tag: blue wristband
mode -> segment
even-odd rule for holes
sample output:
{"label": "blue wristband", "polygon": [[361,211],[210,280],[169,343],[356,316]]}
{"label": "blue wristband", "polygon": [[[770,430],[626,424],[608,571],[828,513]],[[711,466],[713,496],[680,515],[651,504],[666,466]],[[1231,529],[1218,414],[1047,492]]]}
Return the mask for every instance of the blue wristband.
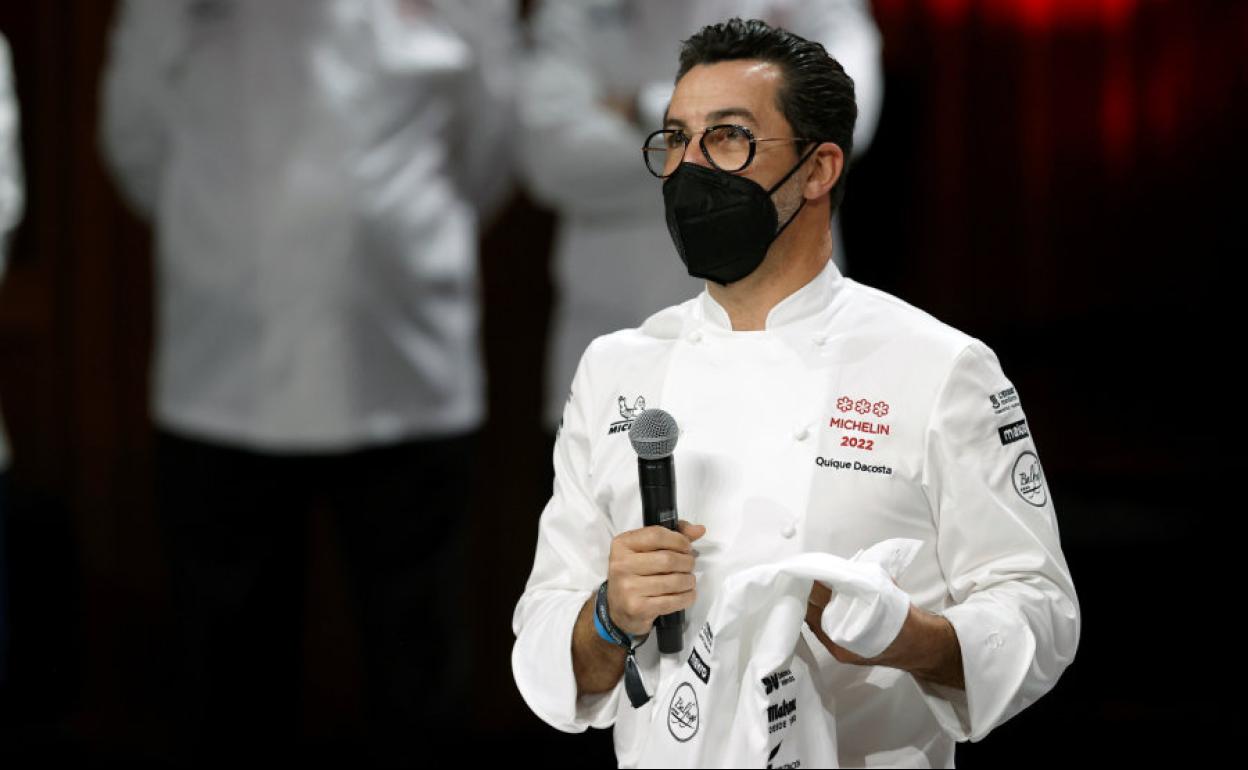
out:
{"label": "blue wristband", "polygon": [[599,587],[593,611],[596,631],[603,640],[613,645],[630,651],[636,646],[634,638],[623,630],[618,628],[610,618],[607,606],[607,582],[606,581]]}
{"label": "blue wristband", "polygon": [[607,642],[618,646],[618,642],[608,633],[602,624],[597,612],[594,612],[594,622],[595,628],[600,638]]}

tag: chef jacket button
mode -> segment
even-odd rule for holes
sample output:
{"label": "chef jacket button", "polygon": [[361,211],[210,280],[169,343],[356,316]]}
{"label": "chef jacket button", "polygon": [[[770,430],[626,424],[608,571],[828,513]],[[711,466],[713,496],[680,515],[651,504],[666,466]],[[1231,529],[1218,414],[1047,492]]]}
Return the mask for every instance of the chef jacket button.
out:
{"label": "chef jacket button", "polygon": [[703,335],[700,330],[693,330],[688,336],[689,342],[696,344],[702,341]]}
{"label": "chef jacket button", "polygon": [[804,441],[810,436],[810,432],[807,426],[803,425],[794,431],[793,436],[798,441]]}
{"label": "chef jacket button", "polygon": [[985,638],[985,645],[993,649],[999,649],[1004,645],[1004,641],[1001,636],[1001,635],[996,632],[992,632]]}
{"label": "chef jacket button", "polygon": [[781,536],[786,539],[790,539],[794,537],[796,533],[796,528],[792,522],[787,522],[780,531]]}

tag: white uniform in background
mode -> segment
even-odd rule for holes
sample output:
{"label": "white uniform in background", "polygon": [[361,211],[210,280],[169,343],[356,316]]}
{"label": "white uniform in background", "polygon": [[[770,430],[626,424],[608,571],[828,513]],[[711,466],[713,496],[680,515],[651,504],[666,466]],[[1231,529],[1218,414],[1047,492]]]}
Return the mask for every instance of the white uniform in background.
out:
{"label": "white uniform in background", "polygon": [[893,297],[845,278],[831,262],[817,278],[770,310],[764,331],[733,332],[727,314],[707,293],[656,314],[639,327],[596,339],[580,362],[556,444],[554,493],[542,516],[533,572],[514,614],[513,670],[520,690],[534,713],[559,730],[576,731],[615,724],[617,758],[624,767],[640,761],[656,701],[634,710],[618,687],[606,694],[578,699],[570,652],[572,628],[583,604],[606,577],[610,544],[614,535],[643,526],[635,459],[620,403],[638,400],[672,413],[682,430],[674,456],[680,517],[708,527],[696,544],[698,599],[688,612],[684,654],[660,657],[653,642],[638,649],[638,661],[652,687],[682,665],[726,578],[743,569],[811,551],[849,557],[888,538],[918,539],[923,545],[898,583],[916,606],[945,616],[957,631],[965,673],[965,692],[920,682],[900,669],[839,664],[813,636],[808,638],[824,708],[835,723],[840,765],[952,766],[955,740],[978,740],[1049,690],[1074,656],[1081,626],[1077,598],[1061,548],[1053,505],[1017,394],[987,346]]}
{"label": "white uniform in background", "polygon": [[[547,0],[538,7],[532,23],[535,52],[521,84],[520,112],[523,147],[519,166],[534,196],[560,213],[552,268],[556,294],[547,354],[545,420],[550,428],[557,425],[576,364],[588,344],[597,336],[636,325],[658,309],[678,303],[700,290],[702,283],[685,274],[666,229],[660,181],[646,172],[640,151],[646,135],[659,128],[674,86],[680,43],[703,26],[736,16],[762,19],[823,44],[853,78],[859,115],[854,134],[854,155],[865,151],[874,133],[882,102],[883,84],[880,35],[865,0]],[[637,96],[637,124],[605,106],[608,99],[630,99]]]}
{"label": "white uniform in background", "polygon": [[[24,201],[24,191],[19,138],[19,110],[14,86],[12,65],[9,47],[4,35],[0,35],[0,280],[6,268],[9,237],[21,219]],[[9,451],[2,419],[0,416],[0,473],[8,467]]]}
{"label": "white uniform in background", "polygon": [[509,186],[514,5],[506,0],[357,0],[234,2],[226,0],[130,0],[123,8],[113,35],[103,94],[102,143],[108,160],[133,206],[154,220],[157,240],[157,335],[153,386],[155,418],[161,426],[198,438],[277,451],[341,450],[470,431],[480,423],[484,410],[478,343],[477,239],[482,213],[501,202]]}

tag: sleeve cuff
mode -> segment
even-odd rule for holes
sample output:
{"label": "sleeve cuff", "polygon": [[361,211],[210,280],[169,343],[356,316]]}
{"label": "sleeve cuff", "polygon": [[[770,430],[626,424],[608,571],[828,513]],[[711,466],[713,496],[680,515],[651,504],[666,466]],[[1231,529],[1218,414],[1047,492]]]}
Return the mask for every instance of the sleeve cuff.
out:
{"label": "sleeve cuff", "polygon": [[581,609],[592,593],[581,591],[548,597],[526,620],[513,648],[512,659],[513,676],[524,701],[538,717],[556,729],[569,733],[584,732],[588,727],[607,728],[614,723],[618,705],[620,685],[607,692],[578,698],[571,654],[572,633]]}
{"label": "sleeve cuff", "polygon": [[915,679],[932,713],[944,731],[956,741],[979,741],[998,725],[1020,710],[1018,694],[1035,653],[1034,637],[1023,621],[1001,608],[985,602],[967,602],[944,611],[943,615],[954,626],[962,656],[965,691]]}

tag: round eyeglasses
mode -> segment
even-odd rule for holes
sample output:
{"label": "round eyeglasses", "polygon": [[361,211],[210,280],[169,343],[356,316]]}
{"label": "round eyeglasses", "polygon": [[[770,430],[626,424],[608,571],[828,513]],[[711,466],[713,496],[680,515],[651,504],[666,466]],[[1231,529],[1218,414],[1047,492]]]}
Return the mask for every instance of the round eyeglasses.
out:
{"label": "round eyeglasses", "polygon": [[[743,171],[754,160],[758,143],[771,142],[805,142],[810,140],[799,138],[772,138],[756,139],[750,130],[744,126],[728,124],[709,126],[703,130],[699,139],[699,146],[704,156],[711,165],[721,171],[732,173]],[[676,171],[682,162],[692,137],[682,129],[661,129],[649,135],[642,149],[647,169],[655,177],[666,178]]]}

